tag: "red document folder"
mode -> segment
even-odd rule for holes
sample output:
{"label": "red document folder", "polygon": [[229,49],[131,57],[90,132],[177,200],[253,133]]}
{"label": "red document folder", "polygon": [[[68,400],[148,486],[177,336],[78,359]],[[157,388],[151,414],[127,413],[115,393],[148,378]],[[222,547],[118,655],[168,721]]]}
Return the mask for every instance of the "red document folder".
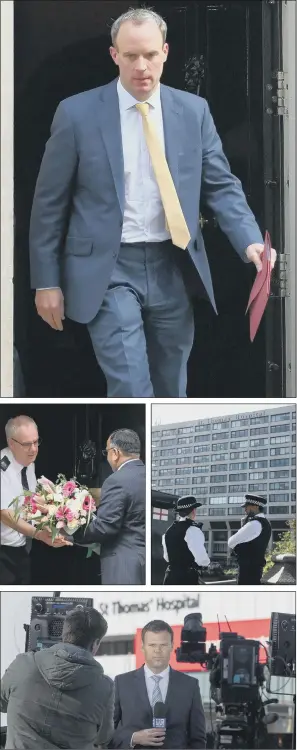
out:
{"label": "red document folder", "polygon": [[261,320],[269,297],[271,278],[271,242],[269,233],[266,230],[264,248],[261,258],[262,262],[262,270],[258,272],[250,294],[246,312],[249,310],[250,314],[250,340],[253,341],[257,332]]}

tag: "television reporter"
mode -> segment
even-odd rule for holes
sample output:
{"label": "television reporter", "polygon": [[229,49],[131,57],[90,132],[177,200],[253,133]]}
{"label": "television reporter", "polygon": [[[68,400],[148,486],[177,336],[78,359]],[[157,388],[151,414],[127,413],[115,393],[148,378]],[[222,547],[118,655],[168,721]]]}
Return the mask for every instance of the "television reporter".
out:
{"label": "television reporter", "polygon": [[102,639],[107,631],[107,622],[99,612],[92,608],[71,610],[66,616],[62,633],[62,641],[36,653],[30,652],[19,654],[6,671],[1,681],[1,694],[0,711],[7,714],[7,733],[6,748],[10,750],[35,747],[47,749],[64,748],[91,750],[95,744],[106,748],[113,730],[114,690],[112,679],[104,675],[102,666],[94,659]]}
{"label": "television reporter", "polygon": [[[195,748],[202,749],[206,747],[205,721],[198,680],[171,668],[169,662],[173,647],[173,631],[165,621],[154,620],[146,624],[142,631],[142,647],[145,663],[141,668],[128,673],[118,675],[115,679],[115,712],[114,717],[115,729],[110,747],[115,748],[158,747],[174,749],[179,748]],[[166,732],[153,728],[153,707],[160,702],[164,703],[166,708]]]}

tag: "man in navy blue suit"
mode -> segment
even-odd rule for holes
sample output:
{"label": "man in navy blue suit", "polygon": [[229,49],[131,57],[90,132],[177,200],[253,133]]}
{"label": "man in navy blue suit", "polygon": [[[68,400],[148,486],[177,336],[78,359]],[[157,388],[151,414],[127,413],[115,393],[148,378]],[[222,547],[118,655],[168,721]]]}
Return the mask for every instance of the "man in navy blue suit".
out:
{"label": "man in navy blue suit", "polygon": [[[166,21],[149,9],[129,10],[112,24],[110,53],[119,70],[119,78],[105,85],[68,98],[60,103],[55,114],[37,182],[32,210],[30,234],[31,281],[36,293],[37,312],[53,329],[62,330],[64,313],[71,319],[87,325],[97,359],[106,377],[108,397],[186,397],[187,363],[193,342],[194,326],[192,305],[186,279],[190,276],[202,283],[212,306],[216,309],[210,272],[199,223],[200,197],[212,208],[220,227],[244,262],[253,262],[260,270],[263,239],[254,216],[248,206],[239,180],[231,173],[206,100],[198,96],[159,83],[168,53]],[[272,265],[277,256],[273,249]]]}

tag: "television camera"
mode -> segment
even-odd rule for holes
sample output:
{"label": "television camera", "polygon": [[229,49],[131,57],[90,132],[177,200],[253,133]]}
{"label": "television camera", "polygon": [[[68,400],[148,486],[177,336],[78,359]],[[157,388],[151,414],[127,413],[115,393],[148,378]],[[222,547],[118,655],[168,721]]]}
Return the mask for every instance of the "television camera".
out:
{"label": "television camera", "polygon": [[[209,671],[210,698],[215,704],[215,725],[212,717],[210,700],[210,713],[212,732],[212,744],[213,748],[248,749],[269,747],[267,726],[278,721],[278,713],[265,713],[265,706],[279,703],[276,697],[263,700],[262,696],[264,684],[268,685],[265,689],[270,693],[270,675],[285,675],[295,677],[295,616],[272,613],[270,629],[269,653],[267,650],[267,665],[260,664],[260,650],[261,644],[258,640],[248,639],[236,633],[231,633],[228,621],[229,632],[222,632],[218,623],[220,643],[219,652],[213,643],[207,652],[206,645],[206,629],[203,625],[201,613],[193,613],[186,616],[181,634],[181,645],[176,650],[176,658],[178,662],[189,663],[199,663]],[[281,623],[285,623],[285,631],[281,630]],[[294,737],[292,747],[295,747]]]}

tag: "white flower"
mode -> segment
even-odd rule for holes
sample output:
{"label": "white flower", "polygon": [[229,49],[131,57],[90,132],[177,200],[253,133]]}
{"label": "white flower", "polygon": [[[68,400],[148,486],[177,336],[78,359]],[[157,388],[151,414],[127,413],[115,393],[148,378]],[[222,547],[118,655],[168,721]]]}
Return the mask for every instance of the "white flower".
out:
{"label": "white flower", "polygon": [[51,496],[47,496],[52,498],[55,503],[59,503],[60,504],[64,502],[64,496],[58,492],[54,492]]}
{"label": "white flower", "polygon": [[54,515],[56,511],[56,506],[54,504],[50,504],[46,506],[47,514],[50,517]]}

